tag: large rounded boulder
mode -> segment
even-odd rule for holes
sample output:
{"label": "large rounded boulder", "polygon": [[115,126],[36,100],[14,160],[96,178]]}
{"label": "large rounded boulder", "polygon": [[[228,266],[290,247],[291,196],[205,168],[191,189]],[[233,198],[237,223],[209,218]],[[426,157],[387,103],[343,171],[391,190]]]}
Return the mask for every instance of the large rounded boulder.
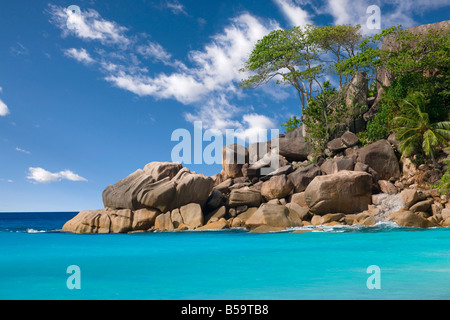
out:
{"label": "large rounded boulder", "polygon": [[196,174],[183,167],[179,164],[165,163],[150,163],[142,170],[138,170],[126,178],[117,182],[115,185],[111,185],[106,188],[103,193],[103,198],[104,206],[108,208],[137,210],[144,208],[152,208],[157,209],[162,212],[166,212],[191,203],[196,203],[203,206],[206,202],[214,185],[213,179],[202,174]]}
{"label": "large rounded boulder", "polygon": [[337,173],[329,175],[318,176],[310,183],[305,192],[305,200],[312,213],[319,215],[323,215],[331,213],[340,213],[351,214],[365,211],[371,203],[372,189],[372,176],[366,172],[346,171],[341,171]]}
{"label": "large rounded boulder", "polygon": [[399,162],[395,153],[390,143],[386,140],[381,140],[359,150],[358,154],[359,154],[357,161],[367,165],[377,172],[379,180],[390,180],[390,178],[399,178],[401,173],[400,172],[400,167]]}

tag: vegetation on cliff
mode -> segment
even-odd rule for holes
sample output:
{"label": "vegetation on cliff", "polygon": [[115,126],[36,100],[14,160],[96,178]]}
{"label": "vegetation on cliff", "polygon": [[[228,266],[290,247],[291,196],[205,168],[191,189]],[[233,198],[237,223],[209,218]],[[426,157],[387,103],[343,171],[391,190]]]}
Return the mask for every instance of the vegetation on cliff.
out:
{"label": "vegetation on cliff", "polygon": [[[291,29],[274,31],[259,41],[242,70],[253,72],[252,76],[242,81],[241,86],[245,88],[256,87],[275,79],[278,84],[291,85],[297,89],[302,107],[301,115],[289,119],[283,126],[287,132],[303,125],[307,134],[307,139],[316,158],[327,154],[327,143],[349,130],[355,132],[364,146],[395,134],[403,157],[411,158],[415,164],[430,163],[435,167],[448,165],[442,161],[438,162],[439,154],[448,144],[450,137],[450,71],[450,30],[430,28],[426,30],[404,29],[400,26],[387,29],[374,36],[363,36],[360,26],[346,26],[342,25],[321,27],[309,25],[304,28],[296,27]],[[354,85],[357,77],[367,80],[366,88]],[[334,78],[339,87],[333,87],[327,79]],[[448,191],[448,184],[443,183],[440,189],[444,192]],[[358,95],[363,93],[363,101]]]}

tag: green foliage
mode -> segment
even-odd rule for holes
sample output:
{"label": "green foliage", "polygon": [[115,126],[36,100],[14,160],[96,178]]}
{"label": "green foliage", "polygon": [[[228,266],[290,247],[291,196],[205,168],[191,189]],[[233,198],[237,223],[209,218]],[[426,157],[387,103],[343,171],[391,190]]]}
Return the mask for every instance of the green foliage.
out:
{"label": "green foliage", "polygon": [[[379,111],[372,120],[368,122],[366,131],[357,134],[363,145],[388,137],[391,133],[396,132],[402,144],[401,148],[404,155],[418,152],[417,157],[426,156],[434,158],[434,149],[446,145],[450,136],[449,107],[450,95],[450,30],[430,30],[425,33],[415,34],[398,26],[387,29],[375,36],[363,37],[359,26],[333,26],[319,27],[310,25],[304,28],[297,27],[286,30],[275,30],[257,43],[249,59],[241,71],[249,72],[251,76],[241,82],[241,88],[255,88],[277,78],[277,84],[290,85],[297,90],[302,108],[302,121],[310,135],[308,139],[316,156],[325,150],[327,142],[331,140],[358,115],[366,111],[345,105],[345,98],[351,76],[362,70],[368,74],[370,81],[369,97],[378,97],[380,85],[384,92],[379,105]],[[300,125],[300,120],[295,115],[282,125],[289,132]],[[339,91],[331,87],[330,82],[320,83],[323,78],[330,75],[339,77]],[[376,72],[381,68],[386,70],[386,76],[391,84],[387,87],[376,78]],[[382,48],[381,42],[388,46]]]}
{"label": "green foliage", "polygon": [[[378,68],[382,67],[390,71],[386,73],[391,83],[396,79],[403,78],[404,80],[411,79],[420,75],[424,78],[428,78],[428,85],[439,91],[439,95],[448,102],[449,98],[450,69],[450,30],[430,30],[426,33],[413,33],[408,30],[403,30],[400,25],[385,30],[379,34],[362,40],[357,54],[340,63],[340,68],[344,74],[352,74],[357,70],[364,70],[374,77]],[[380,43],[384,40],[389,46],[389,48],[382,48]],[[420,80],[423,86],[427,81],[419,77],[415,80]],[[408,87],[414,88],[411,82]],[[402,98],[406,97],[404,92]]]}
{"label": "green foliage", "polygon": [[348,110],[341,93],[331,86],[330,81],[323,82],[323,92],[315,97],[309,100],[307,108],[304,113],[303,122],[309,135],[308,140],[311,146],[314,155],[318,155],[322,153],[326,147],[328,141],[334,137],[335,130],[335,126],[343,122],[342,120],[346,118],[346,113]]}
{"label": "green foliage", "polygon": [[333,26],[316,27],[312,28],[311,33],[312,42],[316,44],[321,50],[323,54],[334,56],[334,60],[328,65],[328,70],[333,74],[338,75],[340,89],[344,85],[343,80],[349,81],[349,77],[343,74],[340,64],[347,59],[353,57],[356,53],[362,38],[361,29],[360,25],[353,26],[349,25],[337,25]]}
{"label": "green foliage", "polygon": [[368,137],[368,134],[367,129],[356,134],[359,139],[360,142],[363,147],[364,147],[370,144],[371,142]]}
{"label": "green foliage", "polygon": [[433,186],[433,188],[437,189],[437,190],[441,195],[450,193],[450,159],[449,161],[448,159],[444,161],[444,163],[447,167],[447,168],[444,174],[441,178],[438,184]]}
{"label": "green foliage", "polygon": [[428,103],[423,93],[418,92],[411,95],[406,99],[401,102],[401,108],[400,115],[393,119],[393,123],[395,132],[400,143],[400,150],[404,157],[412,155],[416,153],[422,152],[427,156],[432,158],[434,163],[436,163],[434,155],[437,147],[447,146],[450,139],[450,121],[444,121],[433,123],[430,120],[429,114],[425,112],[426,106]]}
{"label": "green foliage", "polygon": [[382,50],[380,57],[381,63],[391,72],[391,79],[411,73],[419,73],[433,75],[437,69],[442,76],[447,77],[450,66],[450,57],[449,53],[450,43],[450,30],[434,30],[430,29],[427,33],[413,33],[407,30],[400,30],[394,34],[395,38],[395,42],[391,44],[391,50]]}
{"label": "green foliage", "polygon": [[[347,79],[338,66],[342,62],[355,54],[362,37],[360,26],[350,26],[344,25],[320,27],[309,25],[303,28],[297,27],[290,29],[273,31],[257,42],[248,60],[240,71],[253,73],[246,79],[242,80],[240,86],[244,88],[255,88],[265,84],[275,78],[277,84],[290,85],[296,89],[300,99],[302,111],[306,108],[307,102],[317,94],[322,93],[321,79],[328,74],[334,74],[339,76],[341,89],[343,85],[343,79]],[[335,56],[334,60],[330,60],[329,55]]]}
{"label": "green foliage", "polygon": [[294,117],[289,118],[287,122],[286,123],[281,125],[281,126],[286,128],[286,132],[289,132],[297,128],[301,125],[301,119],[297,118],[297,116],[292,116]]}
{"label": "green foliage", "polygon": [[377,141],[381,139],[385,139],[393,132],[392,127],[392,121],[398,113],[400,108],[397,102],[400,99],[392,93],[397,89],[396,85],[389,88],[386,94],[384,94],[380,103],[380,107],[373,119],[368,121],[366,128],[366,133],[365,138],[367,139],[367,143],[372,143]]}
{"label": "green foliage", "polygon": [[393,80],[391,86],[385,89],[380,105],[380,108],[374,118],[367,123],[365,138],[369,144],[378,140],[387,138],[393,131],[392,123],[394,118],[402,112],[403,108],[402,101],[418,93],[422,94],[427,102],[426,104],[422,106],[424,112],[428,114],[431,123],[447,120],[450,112],[449,100],[445,96],[445,87],[439,84],[444,80],[434,77],[425,77],[422,73],[414,72],[400,76]]}
{"label": "green foliage", "polygon": [[378,91],[377,87],[377,83],[376,81],[372,81],[369,86],[368,97],[377,97]]}
{"label": "green foliage", "polygon": [[383,98],[385,103],[390,103],[403,100],[415,92],[421,92],[429,102],[424,107],[424,111],[429,114],[431,122],[435,122],[447,119],[450,111],[449,97],[446,96],[446,91],[449,88],[444,85],[445,80],[441,77],[425,77],[422,73],[413,72],[400,76],[394,80],[389,88],[387,88]]}
{"label": "green foliage", "polygon": [[367,140],[372,143],[381,139],[385,139],[389,136],[390,132],[389,127],[389,111],[386,106],[382,106],[381,109],[372,120],[370,120],[367,124],[366,130],[367,134]]}
{"label": "green foliage", "polygon": [[344,75],[353,75],[357,71],[366,71],[367,75],[374,81],[376,78],[376,70],[383,65],[383,51],[381,47],[382,40],[401,30],[401,25],[384,30],[379,34],[372,36],[362,38],[354,55],[342,61],[340,61],[336,67]]}
{"label": "green foliage", "polygon": [[322,65],[318,62],[317,47],[312,41],[310,34],[311,27],[302,28],[298,27],[285,30],[277,30],[273,31],[258,41],[249,58],[240,72],[253,72],[254,74],[241,81],[240,86],[244,88],[254,88],[267,83],[276,77],[279,79],[276,84],[291,85],[297,90],[303,110],[306,106],[306,100],[312,96],[313,92],[313,84],[322,73]]}

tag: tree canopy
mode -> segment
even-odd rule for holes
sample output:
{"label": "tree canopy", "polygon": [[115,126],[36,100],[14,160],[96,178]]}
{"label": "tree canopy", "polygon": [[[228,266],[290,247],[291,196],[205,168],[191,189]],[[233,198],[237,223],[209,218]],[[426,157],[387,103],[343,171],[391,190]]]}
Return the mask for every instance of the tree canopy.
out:
{"label": "tree canopy", "polygon": [[275,79],[277,84],[290,85],[296,89],[301,103],[302,111],[306,108],[308,101],[318,94],[323,93],[322,80],[327,74],[333,74],[338,76],[341,89],[344,83],[344,78],[348,81],[348,76],[344,75],[338,67],[342,61],[354,56],[362,37],[360,31],[360,26],[348,26],[344,25],[321,27],[309,25],[303,28],[299,27],[284,30],[282,29],[273,31],[258,41],[250,56],[241,71],[252,73],[249,77],[241,82],[241,88],[256,88]]}
{"label": "tree canopy", "polygon": [[310,31],[310,27],[303,29],[299,27],[295,27],[287,30],[276,30],[271,32],[257,43],[242,71],[256,72],[241,82],[241,87],[246,88],[254,88],[267,83],[275,78],[277,84],[292,85],[297,91],[301,102],[302,110],[306,107],[306,102],[312,95],[312,85],[317,79],[322,71],[322,65],[317,64],[318,58],[318,52],[317,47],[311,40]]}

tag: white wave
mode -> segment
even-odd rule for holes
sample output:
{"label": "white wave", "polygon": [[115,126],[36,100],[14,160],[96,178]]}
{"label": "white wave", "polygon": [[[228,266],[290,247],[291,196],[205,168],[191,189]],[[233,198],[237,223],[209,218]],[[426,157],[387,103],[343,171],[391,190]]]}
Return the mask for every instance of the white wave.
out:
{"label": "white wave", "polygon": [[[24,232],[28,233],[59,233],[63,231],[61,229],[47,230],[38,230],[31,228],[29,228]],[[18,232],[22,232],[24,231],[16,231]]]}
{"label": "white wave", "polygon": [[401,228],[395,221],[385,220],[381,220],[383,221],[379,221],[373,226],[376,227],[380,227]]}
{"label": "white wave", "polygon": [[30,228],[29,227],[26,231],[26,233],[44,233],[48,231],[45,230],[37,230]]}
{"label": "white wave", "polygon": [[341,225],[329,226],[325,225],[309,226],[290,228],[286,229],[286,230],[291,232],[296,231],[303,231],[322,232],[337,233],[352,232],[371,231],[375,230],[380,231],[401,228],[399,225],[394,222],[390,221],[378,221],[375,225],[371,226],[355,225]]}

